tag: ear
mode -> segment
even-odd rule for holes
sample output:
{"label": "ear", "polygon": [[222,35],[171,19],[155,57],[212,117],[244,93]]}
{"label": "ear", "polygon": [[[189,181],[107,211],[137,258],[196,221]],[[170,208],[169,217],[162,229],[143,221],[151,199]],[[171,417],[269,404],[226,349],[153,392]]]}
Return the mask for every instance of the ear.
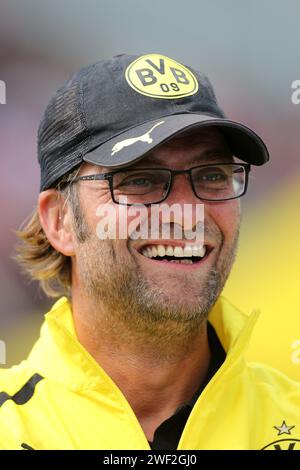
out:
{"label": "ear", "polygon": [[67,256],[72,256],[75,254],[74,249],[74,237],[72,229],[71,216],[71,209],[69,204],[65,203],[65,198],[53,188],[40,193],[38,203],[38,210],[41,224],[50,243],[56,250]]}

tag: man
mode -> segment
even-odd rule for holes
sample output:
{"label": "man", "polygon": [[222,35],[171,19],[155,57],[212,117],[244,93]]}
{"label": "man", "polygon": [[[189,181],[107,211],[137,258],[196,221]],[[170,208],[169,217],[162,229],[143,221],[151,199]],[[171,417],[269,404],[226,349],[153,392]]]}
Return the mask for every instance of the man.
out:
{"label": "man", "polygon": [[[39,130],[38,142],[41,171],[41,190],[37,210],[19,235],[23,242],[19,249],[19,259],[33,278],[40,281],[46,293],[53,296],[64,295],[46,316],[40,337],[26,361],[0,374],[0,446],[7,449],[249,449],[300,447],[300,386],[269,367],[245,363],[243,356],[257,314],[246,317],[220,295],[231,269],[236,250],[240,220],[240,198],[246,191],[250,165],[262,165],[268,161],[268,152],[260,137],[244,125],[226,119],[218,105],[211,85],[205,76],[164,56],[150,54],[140,57],[122,55],[82,69],[58,91],[49,103]],[[167,220],[154,210],[163,205],[172,209]],[[204,226],[199,218],[199,207],[204,209]],[[167,238],[162,234],[166,226],[169,230]],[[151,231],[156,220],[158,231]],[[103,208],[110,211],[106,218]],[[183,236],[177,237],[179,227]]]}

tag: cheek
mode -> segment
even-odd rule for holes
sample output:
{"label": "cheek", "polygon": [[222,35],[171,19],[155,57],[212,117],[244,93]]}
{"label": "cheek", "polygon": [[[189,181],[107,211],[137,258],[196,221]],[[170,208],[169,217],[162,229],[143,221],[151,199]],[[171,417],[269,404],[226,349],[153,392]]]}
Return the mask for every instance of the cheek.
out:
{"label": "cheek", "polygon": [[145,208],[140,209],[117,204],[113,203],[110,194],[103,194],[99,197],[93,199],[91,193],[84,200],[84,208],[86,216],[86,222],[90,231],[97,236],[98,240],[105,240],[114,243],[119,241],[125,243],[132,236],[134,239],[140,236],[140,225],[142,221],[143,226],[147,231],[148,224],[144,222],[148,220],[148,210]]}
{"label": "cheek", "polygon": [[240,223],[240,205],[239,200],[233,200],[227,202],[211,205],[206,211],[205,207],[205,219],[207,215],[208,218],[213,220],[214,223],[222,233],[226,243],[226,240],[233,240],[236,236]]}
{"label": "cheek", "polygon": [[102,202],[96,209],[96,221],[97,235],[101,237],[102,233],[106,239],[115,240],[123,240],[144,238],[147,239],[150,225],[150,209],[143,206],[141,207],[127,206],[113,203],[110,199],[106,204]]}
{"label": "cheek", "polygon": [[93,233],[96,233],[97,226],[99,222],[103,219],[103,217],[110,213],[108,208],[116,206],[112,203],[111,198],[110,191],[101,191],[101,193],[96,190],[88,190],[90,191],[83,192],[81,197],[82,205],[84,212],[86,221],[88,226]]}

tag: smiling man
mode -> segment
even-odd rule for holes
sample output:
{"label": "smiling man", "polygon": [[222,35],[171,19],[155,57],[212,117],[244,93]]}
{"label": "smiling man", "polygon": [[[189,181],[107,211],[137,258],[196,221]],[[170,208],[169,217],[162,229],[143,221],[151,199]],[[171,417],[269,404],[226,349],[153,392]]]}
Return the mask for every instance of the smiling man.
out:
{"label": "smiling man", "polygon": [[[48,296],[64,295],[46,316],[40,337],[26,361],[10,370],[2,370],[0,376],[0,447],[10,449],[249,449],[296,447],[300,438],[299,406],[300,386],[266,366],[245,363],[243,353],[257,315],[245,316],[220,295],[231,269],[236,251],[240,220],[240,197],[245,194],[251,165],[262,165],[268,161],[268,151],[259,136],[242,124],[226,119],[218,105],[211,85],[204,75],[161,55],[151,54],[140,57],[122,55],[79,70],[51,99],[40,126],[38,140],[41,171],[41,191],[36,212],[20,234],[19,260],[34,279],[38,279]],[[128,229],[125,237],[99,237],[98,225],[103,207],[114,209],[116,217],[108,221],[119,234],[126,219]],[[137,212],[143,206],[148,233],[137,237],[132,228],[133,209]],[[164,205],[172,209],[166,221],[158,211],[158,232],[152,236],[153,212]],[[197,213],[200,205],[205,220],[198,226]],[[169,228],[168,238],[162,236],[165,225]],[[279,438],[280,434],[288,434],[289,439]],[[136,223],[137,229],[143,222],[141,217]],[[176,237],[179,227],[183,236]]]}

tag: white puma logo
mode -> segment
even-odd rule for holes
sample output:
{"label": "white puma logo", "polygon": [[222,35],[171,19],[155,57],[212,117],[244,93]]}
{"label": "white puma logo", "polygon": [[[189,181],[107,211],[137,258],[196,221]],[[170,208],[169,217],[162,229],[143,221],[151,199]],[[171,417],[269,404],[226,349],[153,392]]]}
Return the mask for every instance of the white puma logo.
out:
{"label": "white puma logo", "polygon": [[137,142],[139,141],[146,142],[149,144],[153,142],[153,140],[151,136],[150,138],[150,133],[158,126],[164,123],[166,121],[161,121],[157,123],[148,131],[148,132],[140,136],[132,138],[127,139],[117,143],[113,146],[111,155],[113,155],[121,150],[125,147],[132,145]]}

